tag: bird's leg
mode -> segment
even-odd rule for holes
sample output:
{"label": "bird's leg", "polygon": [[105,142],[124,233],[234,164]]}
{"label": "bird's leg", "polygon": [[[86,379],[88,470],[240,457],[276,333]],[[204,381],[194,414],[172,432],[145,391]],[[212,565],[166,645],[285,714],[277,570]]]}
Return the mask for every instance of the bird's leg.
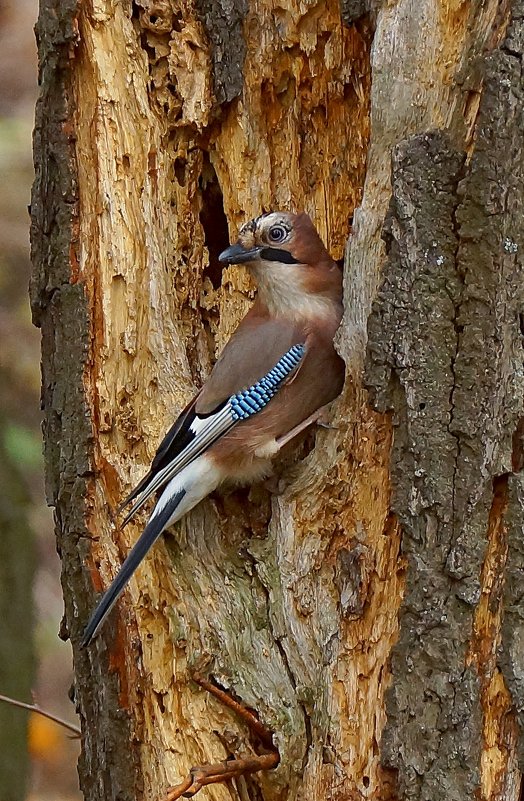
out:
{"label": "bird's leg", "polygon": [[321,407],[307,418],[292,429],[285,435],[276,440],[279,449],[280,449],[301,432],[309,426],[315,423],[324,427],[331,428],[334,427],[327,423],[327,412],[331,404],[331,402]]}
{"label": "bird's leg", "polygon": [[181,798],[191,798],[204,786],[215,783],[223,782],[262,770],[269,770],[274,768],[278,765],[280,758],[278,750],[273,743],[272,734],[258,719],[252,711],[207,679],[198,674],[194,674],[193,678],[197,684],[212,694],[226,706],[235,712],[246,724],[259,741],[261,754],[254,756],[226,760],[222,762],[195,767],[191,769],[189,775],[182,783],[170,789],[164,801],[176,801]]}

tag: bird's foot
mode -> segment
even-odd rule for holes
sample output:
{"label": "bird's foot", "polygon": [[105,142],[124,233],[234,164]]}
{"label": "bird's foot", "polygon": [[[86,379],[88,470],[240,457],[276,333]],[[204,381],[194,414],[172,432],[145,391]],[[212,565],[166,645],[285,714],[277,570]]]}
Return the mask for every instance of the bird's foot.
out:
{"label": "bird's foot", "polygon": [[336,428],[328,422],[330,417],[329,412],[332,403],[328,403],[317,410],[307,418],[296,426],[293,429],[283,436],[276,440],[276,442],[280,448],[284,447],[287,443],[312,424],[316,423],[316,424],[326,428]]}
{"label": "bird's foot", "polygon": [[338,430],[339,427],[332,424],[332,415],[333,401],[319,408],[315,414],[316,418],[314,422],[319,426],[331,430]]}
{"label": "bird's foot", "polygon": [[273,495],[281,495],[283,491],[286,486],[286,482],[281,475],[271,475],[263,481],[263,485],[266,490]]}
{"label": "bird's foot", "polygon": [[234,711],[247,725],[259,742],[259,750],[263,752],[259,755],[227,760],[222,762],[195,767],[191,769],[189,775],[183,782],[169,790],[164,801],[176,801],[181,798],[191,798],[203,787],[207,785],[226,781],[263,770],[270,770],[278,766],[280,758],[278,750],[273,743],[272,734],[246,706],[233,698],[226,692],[199,674],[194,674],[193,679],[202,687],[212,694],[226,706]]}

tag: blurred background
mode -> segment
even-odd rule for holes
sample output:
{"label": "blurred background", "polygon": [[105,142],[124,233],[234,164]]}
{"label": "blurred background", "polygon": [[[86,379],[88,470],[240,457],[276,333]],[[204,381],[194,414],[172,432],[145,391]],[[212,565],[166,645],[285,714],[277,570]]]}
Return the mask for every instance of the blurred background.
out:
{"label": "blurred background", "polygon": [[[32,179],[31,139],[37,90],[37,59],[33,28],[38,14],[37,0],[0,0],[0,693],[38,706],[76,724],[74,709],[68,696],[72,675],[70,646],[60,641],[57,634],[63,609],[60,582],[60,565],[55,549],[52,515],[45,502],[41,449],[40,378],[40,333],[31,323],[27,286],[30,274],[28,209]],[[40,716],[0,702],[0,801],[79,801],[76,766],[79,744],[66,730]]]}

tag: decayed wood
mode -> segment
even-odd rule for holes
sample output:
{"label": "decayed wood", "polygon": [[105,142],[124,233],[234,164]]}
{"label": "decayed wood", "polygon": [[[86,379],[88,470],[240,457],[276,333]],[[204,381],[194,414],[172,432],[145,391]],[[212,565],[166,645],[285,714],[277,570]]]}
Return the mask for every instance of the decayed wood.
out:
{"label": "decayed wood", "polygon": [[164,801],[172,801],[184,797],[193,797],[205,786],[216,783],[242,778],[249,774],[265,770],[272,770],[279,764],[280,756],[278,751],[273,742],[273,735],[258,719],[252,711],[237,701],[229,694],[204,677],[193,673],[193,679],[196,683],[215,697],[228,708],[232,710],[247,726],[257,741],[257,756],[239,757],[233,757],[220,763],[209,764],[192,768],[188,777],[176,787],[169,790]]}
{"label": "decayed wood", "polygon": [[[397,798],[396,779],[407,798],[439,798],[432,779],[446,763],[453,774],[449,798],[465,798],[478,787],[492,801],[505,781],[517,787],[515,721],[502,725],[518,680],[514,642],[507,641],[507,688],[496,668],[480,668],[482,648],[494,652],[500,629],[475,610],[480,585],[487,596],[494,592],[488,558],[481,577],[483,544],[476,549],[467,619],[475,629],[469,644],[466,631],[442,668],[444,678],[460,664],[472,683],[466,689],[477,741],[464,750],[465,770],[446,760],[455,746],[453,738],[435,735],[435,769],[426,782],[412,777],[412,768],[426,770],[427,745],[408,718],[413,708],[429,725],[430,707],[423,705],[426,675],[417,678],[411,704],[409,661],[416,631],[408,626],[412,593],[422,593],[416,544],[399,556],[401,527],[415,526],[408,490],[419,480],[409,454],[393,463],[394,507],[391,502],[392,407],[404,426],[414,424],[395,380],[379,413],[370,409],[362,380],[368,319],[384,259],[382,228],[391,195],[391,150],[398,142],[433,128],[446,128],[447,228],[441,232],[451,253],[456,244],[457,172],[488,144],[479,121],[490,63],[478,56],[502,47],[510,9],[497,2],[437,5],[433,0],[345,10],[357,23],[344,26],[336,3],[232,2],[53,3],[44,1],[39,24],[42,89],[36,136],[37,179],[33,201],[34,310],[43,330],[44,394],[49,495],[56,508],[66,604],[66,628],[76,645],[97,591],[109,582],[138,532],[135,526],[120,532],[112,515],[120,500],[145,470],[163,431],[208,373],[211,363],[249,304],[253,287],[237,267],[221,271],[216,257],[243,221],[267,208],[306,208],[336,259],[342,257],[354,212],[346,269],[346,311],[338,342],[349,369],[346,390],[334,408],[334,428],[309,437],[298,454],[304,458],[283,472],[279,495],[260,487],[204,501],[146,561],[105,630],[87,654],[75,649],[76,695],[86,735],[80,772],[86,799],[157,799],[195,765],[249,752],[249,736],[233,717],[190,680],[191,670],[206,671],[253,709],[274,734],[281,760],[278,769],[242,785],[204,788],[202,798],[328,799]],[[404,328],[376,327],[374,353],[403,352],[404,342],[416,342],[415,315],[405,315]],[[416,222],[412,247],[418,247],[420,225],[431,249],[431,181],[417,197],[425,214],[404,213]],[[391,649],[397,638],[407,565],[407,596],[394,663],[385,753],[381,749]],[[428,306],[441,301],[446,287],[422,287]],[[492,519],[493,564],[503,564],[496,548],[502,528]],[[385,394],[383,372],[368,379]],[[483,532],[485,542],[490,505],[486,499]],[[419,613],[436,602],[430,590]],[[488,223],[482,215],[475,221],[486,235]],[[492,727],[490,708],[500,710]]]}

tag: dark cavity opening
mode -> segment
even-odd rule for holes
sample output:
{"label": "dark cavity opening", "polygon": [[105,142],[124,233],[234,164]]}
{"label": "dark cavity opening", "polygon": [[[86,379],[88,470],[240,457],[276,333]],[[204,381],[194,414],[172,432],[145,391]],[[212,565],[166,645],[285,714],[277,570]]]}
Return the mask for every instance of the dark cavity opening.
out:
{"label": "dark cavity opening", "polygon": [[210,280],[215,289],[221,285],[222,273],[222,266],[218,259],[219,254],[226,248],[229,242],[228,226],[223,204],[223,198],[217,175],[206,154],[199,183],[202,199],[202,207],[200,213],[200,221],[204,231],[205,243],[209,253],[209,264],[204,273]]}

